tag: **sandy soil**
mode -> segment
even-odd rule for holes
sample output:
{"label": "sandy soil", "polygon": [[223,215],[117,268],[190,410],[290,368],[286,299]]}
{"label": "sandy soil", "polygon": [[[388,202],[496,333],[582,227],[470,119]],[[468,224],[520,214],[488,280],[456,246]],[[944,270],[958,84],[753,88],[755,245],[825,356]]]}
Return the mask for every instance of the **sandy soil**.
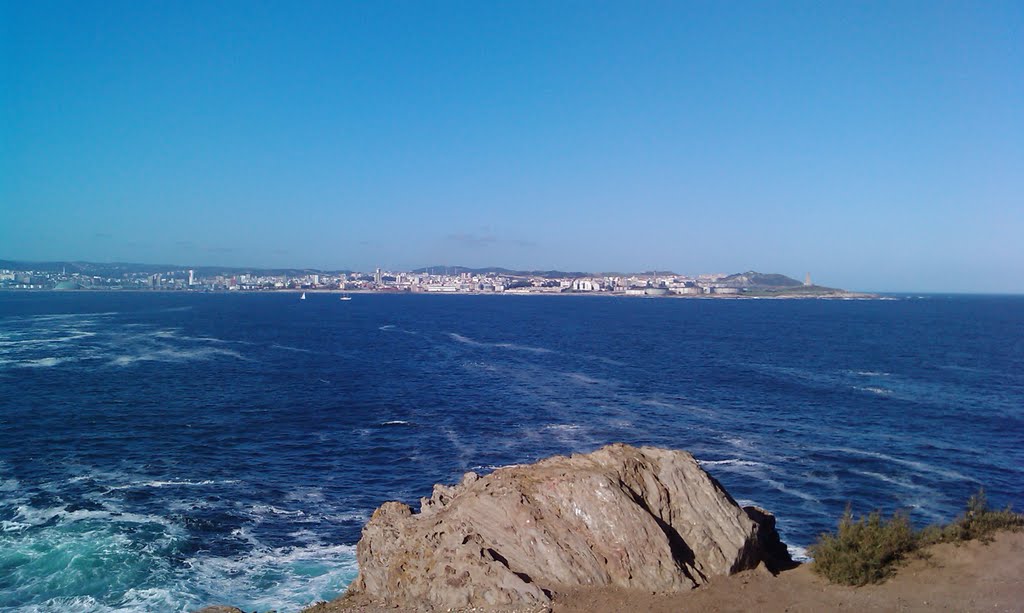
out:
{"label": "sandy soil", "polygon": [[[689,611],[713,612],[742,611],[807,613],[825,611],[980,611],[1006,612],[1024,611],[1024,533],[1002,533],[988,546],[977,541],[958,545],[944,544],[929,548],[926,559],[915,558],[904,564],[895,576],[882,584],[856,588],[832,585],[812,572],[810,565],[803,565],[775,576],[762,569],[716,579],[710,584],[689,592],[668,594],[641,593],[617,588],[591,588],[555,591],[553,613],[613,613],[628,612],[675,613]],[[306,613],[321,613],[394,611],[394,608],[382,608],[361,599],[347,598],[309,608]]]}

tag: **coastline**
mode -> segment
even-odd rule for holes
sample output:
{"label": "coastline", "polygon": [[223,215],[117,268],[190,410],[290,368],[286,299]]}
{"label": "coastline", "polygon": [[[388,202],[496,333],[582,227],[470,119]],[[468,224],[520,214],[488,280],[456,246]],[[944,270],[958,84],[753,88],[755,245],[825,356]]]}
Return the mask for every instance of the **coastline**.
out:
{"label": "coastline", "polygon": [[85,288],[69,290],[49,288],[32,289],[18,288],[0,288],[0,293],[52,293],[67,294],[92,293],[170,294],[174,295],[293,294],[328,295],[420,295],[443,296],[544,296],[605,298],[708,300],[899,300],[898,297],[869,293],[838,291],[818,294],[802,293],[758,294],[745,295],[739,294],[711,294],[689,295],[672,294],[660,295],[632,295],[621,292],[518,292],[514,291],[496,292],[433,292],[427,291],[385,290],[300,289],[290,288],[259,290],[222,290],[212,291],[177,289],[97,288]]}
{"label": "coastline", "polygon": [[[474,611],[549,611],[553,613],[615,613],[632,610],[654,613],[675,613],[686,610],[728,612],[758,611],[781,613],[847,610],[906,611],[925,613],[937,610],[972,611],[1016,611],[1024,600],[1024,532],[997,533],[990,544],[976,540],[958,544],[945,543],[931,546],[901,566],[894,576],[883,583],[854,587],[832,584],[813,572],[813,562],[804,563],[774,575],[762,567],[728,576],[716,577],[708,584],[688,591],[664,593],[605,587],[555,589],[551,608],[494,609],[478,607],[451,610],[455,613]],[[373,602],[362,596],[345,594],[330,602],[318,603],[302,609],[302,613],[382,613],[396,609]]]}

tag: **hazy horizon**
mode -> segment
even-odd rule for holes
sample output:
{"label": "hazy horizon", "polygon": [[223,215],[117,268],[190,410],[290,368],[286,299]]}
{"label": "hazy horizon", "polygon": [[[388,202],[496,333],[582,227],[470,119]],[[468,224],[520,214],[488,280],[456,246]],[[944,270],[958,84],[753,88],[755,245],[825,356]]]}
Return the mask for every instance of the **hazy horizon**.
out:
{"label": "hazy horizon", "polygon": [[0,2],[0,148],[0,255],[14,260],[124,262],[288,268],[408,270],[444,262],[470,267],[580,271],[775,272],[853,291],[1023,293],[1024,284],[1024,71],[1024,5],[1014,2],[862,4],[540,3],[497,4],[384,2],[365,5],[254,3]]}

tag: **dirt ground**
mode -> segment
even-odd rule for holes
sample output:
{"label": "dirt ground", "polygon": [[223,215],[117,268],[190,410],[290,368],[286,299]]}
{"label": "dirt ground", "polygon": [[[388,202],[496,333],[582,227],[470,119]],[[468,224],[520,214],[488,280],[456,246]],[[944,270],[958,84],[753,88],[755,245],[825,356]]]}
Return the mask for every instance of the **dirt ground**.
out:
{"label": "dirt ground", "polygon": [[[882,584],[855,588],[832,585],[812,572],[810,565],[803,565],[775,576],[762,569],[716,579],[710,584],[688,592],[665,594],[642,593],[618,588],[586,588],[554,592],[553,613],[631,613],[728,612],[741,611],[811,613],[826,611],[974,611],[1013,612],[1024,611],[1024,533],[1002,533],[988,546],[976,541],[958,545],[944,544],[928,548],[928,558],[910,560],[901,567],[895,576]],[[318,613],[396,611],[392,608],[380,608],[362,599],[348,598],[309,608],[306,613]],[[487,611],[482,608],[473,608],[466,611]]]}

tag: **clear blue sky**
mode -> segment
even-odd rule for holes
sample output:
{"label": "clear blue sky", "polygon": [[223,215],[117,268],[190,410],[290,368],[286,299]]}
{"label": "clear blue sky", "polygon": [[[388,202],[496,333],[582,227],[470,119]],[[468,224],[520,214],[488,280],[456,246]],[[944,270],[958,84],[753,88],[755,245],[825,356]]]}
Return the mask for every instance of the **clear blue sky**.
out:
{"label": "clear blue sky", "polygon": [[448,264],[587,270],[671,269],[680,272],[732,272],[750,269],[801,276],[808,270],[819,283],[864,290],[1024,292],[1024,2],[398,2],[0,2],[0,258],[372,269]]}

